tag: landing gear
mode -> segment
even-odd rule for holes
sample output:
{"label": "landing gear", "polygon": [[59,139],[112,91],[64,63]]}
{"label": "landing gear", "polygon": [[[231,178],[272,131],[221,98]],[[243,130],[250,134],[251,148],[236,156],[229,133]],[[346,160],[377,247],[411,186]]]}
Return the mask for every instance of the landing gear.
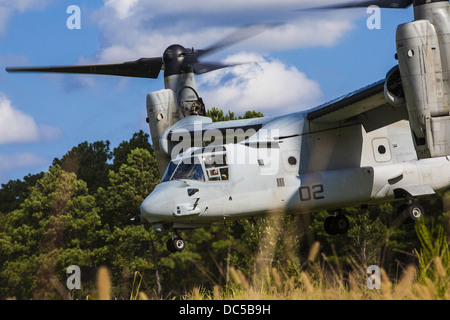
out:
{"label": "landing gear", "polygon": [[397,212],[399,216],[400,216],[410,222],[415,222],[419,220],[423,217],[424,213],[424,209],[419,203],[415,202],[411,202],[411,203],[400,206]]}
{"label": "landing gear", "polygon": [[345,234],[349,230],[350,224],[348,218],[340,212],[339,213],[338,211],[336,216],[331,216],[325,219],[324,224],[324,228],[327,234],[332,235],[341,234]]}
{"label": "landing gear", "polygon": [[[166,243],[166,245],[167,249],[171,252],[182,252],[185,247],[185,243],[184,239],[180,237],[176,231],[172,231],[171,236]],[[176,238],[175,236],[176,234]]]}
{"label": "landing gear", "polygon": [[[413,223],[423,218],[425,212],[424,207],[417,202],[410,198],[407,202],[399,207],[397,211],[397,223],[401,224],[402,222]],[[339,211],[335,211],[335,215],[327,217],[324,222],[324,228],[326,233],[330,235],[344,234],[348,232],[350,225],[349,221],[345,215],[344,215]]]}

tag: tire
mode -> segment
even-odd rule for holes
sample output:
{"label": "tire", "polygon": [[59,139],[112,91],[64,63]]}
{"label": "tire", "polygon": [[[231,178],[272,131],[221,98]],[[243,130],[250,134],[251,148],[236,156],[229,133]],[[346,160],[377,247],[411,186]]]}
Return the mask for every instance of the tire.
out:
{"label": "tire", "polygon": [[339,215],[335,217],[334,223],[336,231],[340,234],[344,234],[348,232],[350,225],[349,221],[347,217],[343,215]]}
{"label": "tire", "polygon": [[407,217],[410,221],[414,221],[415,222],[419,220],[423,217],[424,212],[424,208],[421,205],[413,203],[413,204],[407,206],[404,212],[406,218]]}
{"label": "tire", "polygon": [[167,242],[166,241],[166,246],[169,252],[176,252],[174,245],[173,247],[173,242],[172,238],[169,238]]}
{"label": "tire", "polygon": [[350,225],[349,221],[347,217],[341,214],[337,216],[331,216],[325,219],[324,224],[324,228],[326,233],[330,235],[344,234],[348,232]]}
{"label": "tire", "polygon": [[175,251],[178,252],[182,252],[185,247],[185,241],[183,239],[178,237],[173,240],[172,245]]}

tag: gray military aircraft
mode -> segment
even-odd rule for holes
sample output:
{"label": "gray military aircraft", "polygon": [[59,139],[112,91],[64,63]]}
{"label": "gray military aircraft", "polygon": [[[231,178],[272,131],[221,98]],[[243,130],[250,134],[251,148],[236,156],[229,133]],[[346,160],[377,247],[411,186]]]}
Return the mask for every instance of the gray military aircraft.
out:
{"label": "gray military aircraft", "polygon": [[448,0],[353,1],[314,9],[336,9],[377,5],[382,8],[405,8],[414,5],[414,21],[397,26],[396,40],[398,65],[387,72],[386,78],[338,99],[317,107],[287,115],[213,123],[205,114],[205,106],[197,91],[195,75],[231,66],[219,63],[201,62],[204,56],[263,31],[269,25],[251,25],[239,30],[206,50],[187,49],[179,45],[168,46],[162,57],[141,59],[125,63],[61,67],[7,68],[8,72],[55,72],[101,74],[136,77],[156,78],[163,69],[165,89],[147,94],[147,118],[162,180],[141,205],[141,213],[134,221],[146,220],[159,232],[166,230],[172,232],[167,244],[169,251],[182,251],[186,243],[178,234],[178,230],[204,227],[216,222],[247,218],[276,213],[298,214],[329,210],[335,213],[325,220],[324,228],[330,234],[343,234],[349,229],[349,220],[341,213],[340,208],[366,206],[392,201],[405,201],[398,211],[403,217],[416,221],[422,217],[424,209],[417,200],[422,196],[429,195],[450,185],[450,5]]}

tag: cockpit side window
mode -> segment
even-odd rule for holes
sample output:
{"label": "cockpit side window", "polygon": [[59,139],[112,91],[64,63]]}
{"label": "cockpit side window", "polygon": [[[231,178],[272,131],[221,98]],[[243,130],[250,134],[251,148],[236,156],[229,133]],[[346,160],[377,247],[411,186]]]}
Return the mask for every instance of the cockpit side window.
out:
{"label": "cockpit side window", "polygon": [[203,159],[204,161],[209,181],[224,181],[228,180],[228,168],[227,161],[225,153],[213,153],[209,155],[204,155]]}
{"label": "cockpit side window", "polygon": [[170,162],[162,178],[161,183],[164,182],[169,181],[171,178],[177,166],[178,165],[173,162],[174,161],[170,161]]}

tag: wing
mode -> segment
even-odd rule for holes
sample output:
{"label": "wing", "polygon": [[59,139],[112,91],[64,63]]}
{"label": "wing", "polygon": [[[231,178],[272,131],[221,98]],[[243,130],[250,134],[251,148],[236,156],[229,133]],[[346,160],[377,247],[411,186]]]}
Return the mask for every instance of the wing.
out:
{"label": "wing", "polygon": [[367,132],[372,131],[379,128],[404,119],[408,119],[408,115],[406,105],[394,106],[389,103],[385,95],[385,88],[386,80],[384,79],[337,99],[320,106],[312,110],[307,114],[306,118],[313,123],[318,124],[332,123],[343,124],[349,121],[357,121],[363,124]]}
{"label": "wing", "polygon": [[311,121],[330,123],[331,122],[338,122],[355,116],[362,113],[373,109],[379,106],[386,104],[387,102],[384,96],[384,80],[381,80],[373,84],[364,88],[344,96],[320,106],[315,110],[311,112],[307,115],[307,119]]}

